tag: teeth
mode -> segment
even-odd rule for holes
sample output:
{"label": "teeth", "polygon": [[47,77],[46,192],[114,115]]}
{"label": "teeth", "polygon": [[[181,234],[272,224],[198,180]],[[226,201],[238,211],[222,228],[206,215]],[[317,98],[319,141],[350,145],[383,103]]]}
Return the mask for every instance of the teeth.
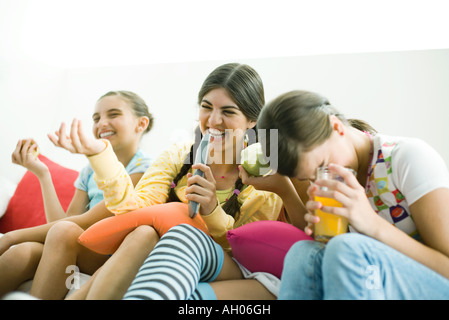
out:
{"label": "teeth", "polygon": [[212,136],[216,136],[220,137],[225,133],[220,131],[221,130],[214,129],[210,129],[208,130],[209,132]]}
{"label": "teeth", "polygon": [[114,132],[110,131],[108,132],[106,132],[100,133],[100,138],[102,138],[110,136],[114,134]]}

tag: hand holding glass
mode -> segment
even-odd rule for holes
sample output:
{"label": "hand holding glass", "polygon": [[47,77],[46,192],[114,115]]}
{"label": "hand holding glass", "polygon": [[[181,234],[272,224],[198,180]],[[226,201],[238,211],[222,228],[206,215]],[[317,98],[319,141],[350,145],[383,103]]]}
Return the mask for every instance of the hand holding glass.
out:
{"label": "hand holding glass", "polygon": [[[315,210],[315,215],[319,217],[320,221],[314,225],[314,234],[315,240],[321,242],[326,243],[335,236],[346,233],[348,229],[348,222],[347,218],[343,217],[333,214],[324,212],[320,209]],[[329,171],[328,167],[319,167],[317,171],[316,179],[323,179],[336,180],[340,181],[344,183],[344,180],[338,175]],[[318,202],[322,203],[323,206],[336,207],[342,207],[341,203],[336,200],[332,198],[327,198],[323,197],[315,196],[314,200]],[[351,169],[347,169],[355,175],[357,175],[355,171]]]}

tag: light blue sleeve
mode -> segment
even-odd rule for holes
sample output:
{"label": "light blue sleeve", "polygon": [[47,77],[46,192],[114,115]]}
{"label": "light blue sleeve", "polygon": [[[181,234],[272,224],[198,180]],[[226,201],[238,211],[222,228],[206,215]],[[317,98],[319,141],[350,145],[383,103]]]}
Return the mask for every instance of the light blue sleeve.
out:
{"label": "light blue sleeve", "polygon": [[75,188],[88,192],[88,181],[90,176],[93,171],[89,164],[80,171],[79,175],[75,181],[74,184]]}
{"label": "light blue sleeve", "polygon": [[129,175],[136,173],[145,173],[146,171],[152,163],[153,161],[154,160],[142,152],[143,151],[139,149],[129,163],[126,168],[126,172],[127,171]]}

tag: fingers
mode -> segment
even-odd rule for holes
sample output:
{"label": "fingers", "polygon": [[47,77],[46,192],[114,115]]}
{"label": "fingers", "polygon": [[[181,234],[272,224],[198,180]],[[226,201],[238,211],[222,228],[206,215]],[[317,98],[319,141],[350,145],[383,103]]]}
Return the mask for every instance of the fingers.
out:
{"label": "fingers", "polygon": [[[71,126],[70,139],[71,137],[72,144],[75,149],[76,153],[83,153],[90,156],[91,142],[85,134],[82,129],[82,123],[79,119],[74,119]],[[101,148],[103,145],[103,143],[100,143]],[[98,152],[93,152],[94,154]]]}
{"label": "fingers", "polygon": [[71,142],[76,152],[79,152],[83,150],[82,145],[80,141],[78,129],[79,127],[79,122],[77,119],[73,119],[71,126],[70,135]]}
{"label": "fingers", "polygon": [[240,164],[238,167],[239,172],[239,176],[241,179],[243,184],[248,185],[252,185],[257,189],[264,189],[260,187],[260,183],[263,182],[264,177],[259,176],[255,176],[248,174],[248,173]]}
{"label": "fingers", "polygon": [[320,219],[319,217],[309,212],[304,215],[304,217],[305,221],[311,224],[314,224],[319,223]]}
{"label": "fingers", "polygon": [[71,127],[70,136],[66,134],[66,125],[63,121],[61,124],[59,130],[55,131],[54,135],[48,133],[48,137],[52,142],[55,146],[63,148],[73,153],[77,153],[80,148],[81,144],[78,135],[78,126],[79,120],[75,119],[72,122]]}
{"label": "fingers", "polygon": [[210,199],[214,199],[217,197],[212,198],[212,194],[209,192],[205,191],[206,189],[195,186],[193,192],[187,193],[187,189],[186,192],[186,197],[188,200],[197,202],[202,205],[207,204],[212,200]]}
{"label": "fingers", "polygon": [[22,146],[20,153],[21,158],[22,162],[26,161],[29,153],[30,155],[31,153],[31,152],[30,148],[32,144],[32,139],[27,139],[23,141]]}
{"label": "fingers", "polygon": [[[343,181],[339,180],[334,180],[318,179],[309,187],[307,191],[310,200],[306,203],[306,207],[309,212],[304,216],[305,220],[308,224],[304,231],[310,236],[313,232],[313,225],[319,222],[319,217],[313,214],[317,209],[327,213],[334,214],[339,216],[348,217],[348,212],[347,207],[350,203],[354,195],[354,189],[358,188],[362,188],[353,173],[342,166],[334,164],[329,164],[329,170],[341,177]],[[333,199],[337,201],[338,204],[334,203],[327,205],[323,205],[320,201],[315,201],[316,197]]]}
{"label": "fingers", "polygon": [[11,156],[12,163],[24,166],[28,168],[28,166],[32,160],[37,159],[37,154],[38,146],[35,140],[31,138],[26,139],[20,139],[16,145],[15,149]]}
{"label": "fingers", "polygon": [[325,188],[319,188],[318,185],[316,189],[313,193],[313,197],[310,199],[314,199],[315,197],[328,198],[334,199],[339,202],[343,199],[347,197],[348,197],[348,190],[350,190],[347,186],[343,185],[344,186],[335,186],[333,190],[331,187]]}
{"label": "fingers", "polygon": [[47,136],[52,143],[56,146],[59,147],[58,143],[58,139],[55,135],[51,134],[47,134]]}
{"label": "fingers", "polygon": [[89,138],[85,133],[83,129],[81,120],[78,121],[78,126],[77,128],[79,140],[81,144],[82,145],[84,146],[88,144],[89,140]]}
{"label": "fingers", "polygon": [[204,174],[204,178],[199,175],[191,175],[191,177],[187,179],[188,185],[198,184],[204,187],[213,186],[211,185],[215,186],[216,181],[209,166],[202,164],[194,164],[193,166],[192,164],[192,169],[202,171]]}
{"label": "fingers", "polygon": [[272,182],[281,182],[281,180],[284,180],[289,179],[288,178],[277,173],[272,173],[262,176],[258,176],[250,175],[240,164],[238,167],[239,172],[239,176],[244,184],[249,185],[259,185],[264,181],[268,183]]}
{"label": "fingers", "polygon": [[55,131],[54,135],[50,134],[48,134],[49,139],[50,139],[55,146],[63,148],[71,152],[74,152],[74,148],[73,148],[69,137],[67,136],[66,131],[66,125],[63,121],[60,126],[59,130]]}
{"label": "fingers", "polygon": [[312,226],[309,224],[305,227],[304,232],[307,234],[305,235],[311,236],[313,232]]}
{"label": "fingers", "polygon": [[[312,197],[306,204],[306,209],[311,213],[315,212],[317,210],[327,213],[334,214],[340,216],[347,217],[347,212],[345,208],[345,203],[349,203],[351,200],[342,194],[338,192],[332,191],[316,191],[315,196],[322,198],[328,198],[335,199],[339,205],[337,205],[334,203],[331,205],[324,205],[319,201],[314,201]],[[310,222],[314,222],[312,218],[310,218]],[[312,215],[315,217],[319,218],[313,214]],[[319,220],[315,222],[316,224]]]}
{"label": "fingers", "polygon": [[[357,198],[357,194],[365,192],[365,188],[361,186],[353,172],[342,166],[334,164],[329,164],[329,170],[334,173],[341,177],[344,181],[334,180],[326,180],[320,179],[315,181],[314,183],[317,187],[314,192],[316,196],[335,199],[337,201],[344,207],[346,207],[351,204],[352,201]],[[342,211],[338,209],[333,209],[333,211],[325,211],[328,212],[338,214],[337,211]]]}
{"label": "fingers", "polygon": [[[216,203],[216,196],[215,187],[211,188],[205,187],[198,184],[193,184],[188,187],[185,190],[186,197],[188,200],[197,202],[203,207],[209,205],[213,202],[215,201]],[[206,213],[210,213],[210,210],[206,210],[209,211]]]}
{"label": "fingers", "polygon": [[12,162],[16,164],[20,164],[21,163],[21,159],[20,152],[22,148],[22,140],[19,140],[14,151],[13,152],[11,156]]}
{"label": "fingers", "polygon": [[329,164],[329,167],[328,165],[330,171],[335,173],[342,177],[345,183],[346,184],[351,187],[355,187],[359,186],[359,183],[353,170],[348,170],[348,168],[346,168],[340,165],[336,164]]}
{"label": "fingers", "polygon": [[318,189],[317,185],[314,183],[313,183],[308,187],[307,192],[307,194],[309,198],[309,199],[313,199],[315,195],[315,194]]}
{"label": "fingers", "polygon": [[28,151],[31,152],[39,150],[38,149],[38,145],[33,141],[35,140],[31,140],[34,142],[32,143],[31,144]]}
{"label": "fingers", "polygon": [[317,187],[313,190],[314,194],[318,196],[330,195],[330,192],[324,192],[330,190],[342,192],[347,192],[350,188],[344,183],[340,181],[336,180],[319,179],[314,181],[314,186]]}
{"label": "fingers", "polygon": [[192,166],[193,169],[199,169],[204,172],[204,178],[208,181],[215,184],[215,182],[216,182],[212,172],[209,166],[202,164],[197,164]]}
{"label": "fingers", "polygon": [[239,176],[244,184],[249,185],[251,184],[251,177],[244,168],[240,165],[238,167],[239,172]]}
{"label": "fingers", "polygon": [[310,236],[313,232],[313,226],[320,221],[319,217],[311,213],[306,213],[304,216],[305,221],[308,223],[305,229],[304,230],[305,233]]}
{"label": "fingers", "polygon": [[331,198],[336,200],[340,202],[347,198],[349,198],[351,193],[352,188],[346,184],[340,181],[334,180],[316,180],[312,186],[308,190],[309,197],[312,199],[315,197]]}
{"label": "fingers", "polygon": [[59,132],[54,132],[56,133],[58,137],[58,141],[60,145],[61,146],[65,148],[68,146],[68,137],[66,134],[66,124],[63,122],[62,122],[59,129]]}
{"label": "fingers", "polygon": [[212,173],[210,169],[207,165],[201,164],[195,164],[191,168],[200,170],[204,172],[204,177],[197,175],[188,174],[186,193],[187,199],[195,201],[202,203],[208,201],[213,198],[216,198],[215,187],[215,180]]}

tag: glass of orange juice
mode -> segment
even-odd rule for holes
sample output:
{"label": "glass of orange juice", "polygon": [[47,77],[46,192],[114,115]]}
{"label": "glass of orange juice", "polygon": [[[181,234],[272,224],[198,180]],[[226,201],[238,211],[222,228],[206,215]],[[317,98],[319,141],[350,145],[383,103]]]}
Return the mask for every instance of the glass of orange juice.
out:
{"label": "glass of orange juice", "polygon": [[[333,237],[347,232],[348,228],[348,222],[347,218],[336,215],[329,213],[324,212],[318,209],[314,212],[320,219],[319,223],[314,224],[314,236],[315,240],[321,242],[326,243]],[[341,177],[334,173],[329,172],[328,167],[318,167],[317,172],[316,179],[328,179],[337,180],[343,182],[345,181]],[[323,206],[340,207],[342,206],[340,202],[332,198],[328,198],[315,196],[314,201],[321,202]],[[353,170],[348,168],[346,169],[350,171],[356,176],[356,172]]]}

